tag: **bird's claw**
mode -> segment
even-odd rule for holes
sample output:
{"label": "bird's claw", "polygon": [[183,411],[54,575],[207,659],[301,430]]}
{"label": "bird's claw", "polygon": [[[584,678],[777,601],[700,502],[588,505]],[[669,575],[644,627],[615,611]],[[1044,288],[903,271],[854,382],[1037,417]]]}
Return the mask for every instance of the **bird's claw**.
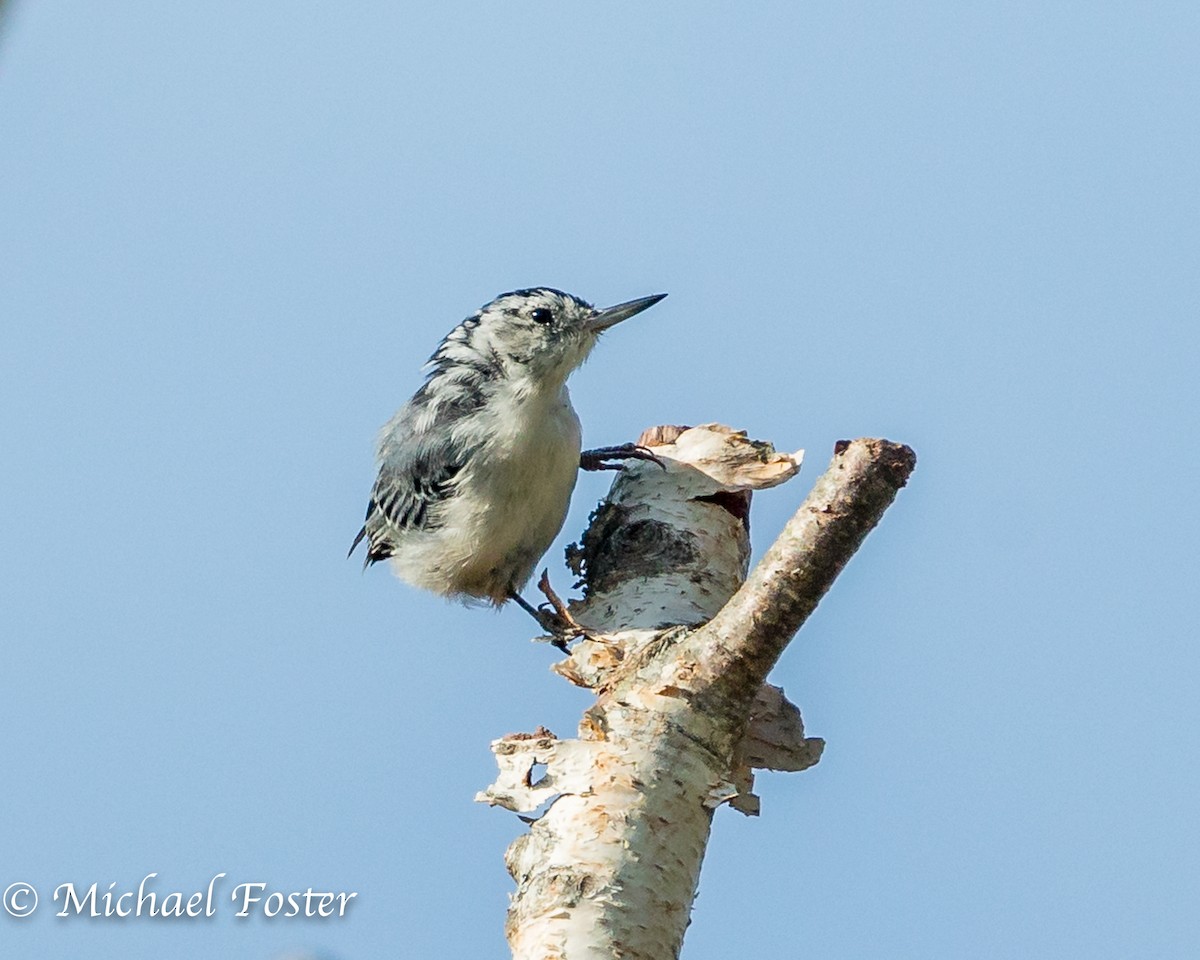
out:
{"label": "bird's claw", "polygon": [[542,573],[537,586],[538,590],[545,596],[547,602],[538,606],[537,615],[539,623],[555,638],[550,642],[565,653],[569,651],[566,642],[576,637],[585,637],[590,635],[590,631],[577,622],[566,605],[553,589],[546,569]]}
{"label": "bird's claw", "polygon": [[620,445],[598,448],[581,452],[580,458],[580,469],[587,471],[616,470],[623,469],[623,464],[606,462],[612,460],[626,460],[633,459],[653,462],[666,471],[666,464],[648,448],[634,443],[626,443]]}
{"label": "bird's claw", "polygon": [[593,635],[592,631],[578,623],[571,614],[567,606],[550,586],[548,570],[544,570],[538,584],[538,588],[546,598],[547,602],[535,607],[512,589],[507,596],[533,617],[549,636],[553,645],[565,653],[569,653],[568,642],[578,637],[589,637]]}

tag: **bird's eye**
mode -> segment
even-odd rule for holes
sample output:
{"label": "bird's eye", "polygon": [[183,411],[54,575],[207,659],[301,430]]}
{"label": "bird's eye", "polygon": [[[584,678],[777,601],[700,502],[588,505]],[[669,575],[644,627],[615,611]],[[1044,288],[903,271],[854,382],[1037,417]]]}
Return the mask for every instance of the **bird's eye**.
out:
{"label": "bird's eye", "polygon": [[530,316],[532,320],[540,324],[548,324],[552,322],[553,318],[552,312],[546,308],[536,308],[531,312]]}

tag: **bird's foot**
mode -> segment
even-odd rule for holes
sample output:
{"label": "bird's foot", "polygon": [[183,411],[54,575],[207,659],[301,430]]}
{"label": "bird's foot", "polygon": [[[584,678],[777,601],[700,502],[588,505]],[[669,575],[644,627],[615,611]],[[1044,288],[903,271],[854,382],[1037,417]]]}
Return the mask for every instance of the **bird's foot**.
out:
{"label": "bird's foot", "polygon": [[607,462],[633,459],[653,462],[665,470],[667,465],[648,448],[634,443],[627,443],[619,445],[604,447],[583,451],[580,456],[580,469],[587,471],[618,470],[623,468],[623,464]]}
{"label": "bird's foot", "polygon": [[576,621],[566,605],[552,588],[548,575],[548,569],[543,571],[538,583],[538,588],[546,598],[552,610],[543,612],[551,613],[553,617],[575,635],[587,635],[589,631]]}
{"label": "bird's foot", "polygon": [[565,604],[549,584],[548,570],[544,570],[538,584],[538,588],[546,598],[548,602],[535,607],[513,590],[509,597],[533,617],[551,638],[552,645],[569,654],[568,642],[578,637],[589,637],[592,632],[576,621]]}

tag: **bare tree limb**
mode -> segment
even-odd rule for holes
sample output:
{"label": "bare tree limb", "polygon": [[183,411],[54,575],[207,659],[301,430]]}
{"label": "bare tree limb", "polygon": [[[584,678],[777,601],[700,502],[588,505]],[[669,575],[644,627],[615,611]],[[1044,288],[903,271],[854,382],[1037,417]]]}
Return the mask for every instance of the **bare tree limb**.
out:
{"label": "bare tree limb", "polygon": [[754,768],[801,770],[818,761],[824,742],[805,736],[799,710],[763,679],[787,643],[907,479],[916,461],[909,448],[873,439],[839,445],[831,466],[747,582],[750,492],[786,481],[800,469],[800,455],[781,454],[724,426],[654,428],[642,436],[667,467],[638,463],[622,471],[568,560],[585,587],[585,599],[571,604],[572,615],[592,631],[555,670],[598,696],[582,719],[577,740],[560,740],[545,729],[493,743],[502,774],[478,799],[519,811],[545,810],[511,846],[505,860],[517,884],[506,929],[516,960],[603,958],[658,960],[679,956],[715,808],[726,801],[746,814],[759,812],[752,788]]}
{"label": "bare tree limb", "polygon": [[782,652],[906,482],[916,465],[915,453],[909,447],[875,438],[838,443],[833,461],[750,576],[710,623],[691,637],[681,656],[693,656],[703,665],[705,677],[725,694],[735,693],[746,701],[753,697]]}

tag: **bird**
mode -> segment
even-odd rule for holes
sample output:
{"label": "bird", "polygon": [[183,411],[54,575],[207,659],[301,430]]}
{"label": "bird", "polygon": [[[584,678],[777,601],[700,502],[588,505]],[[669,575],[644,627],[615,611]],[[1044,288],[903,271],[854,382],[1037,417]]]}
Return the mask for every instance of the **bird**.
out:
{"label": "bird", "polygon": [[570,400],[566,379],[582,364],[605,331],[661,301],[667,294],[657,294],[599,309],[578,297],[547,286],[502,293],[450,330],[426,364],[424,383],[382,428],[376,447],[378,469],[364,520],[347,556],[366,540],[364,568],[386,559],[399,579],[448,598],[499,606],[513,600],[554,635],[576,626],[543,578],[544,590],[558,613],[532,606],[520,595],[535,567],[563,525],[579,469],[619,469],[612,460],[658,458],[632,443],[582,452],[580,422]]}

